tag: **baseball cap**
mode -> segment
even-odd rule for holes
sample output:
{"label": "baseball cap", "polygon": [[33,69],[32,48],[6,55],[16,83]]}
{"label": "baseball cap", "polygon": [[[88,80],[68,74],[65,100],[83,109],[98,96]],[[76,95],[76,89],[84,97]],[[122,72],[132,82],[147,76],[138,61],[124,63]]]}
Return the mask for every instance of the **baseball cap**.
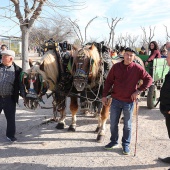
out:
{"label": "baseball cap", "polygon": [[1,55],[4,56],[2,55],[12,56],[14,59],[15,55],[15,52],[12,50],[3,50],[5,51],[1,51]]}
{"label": "baseball cap", "polygon": [[133,52],[135,54],[137,53],[132,49],[128,47],[125,49],[125,52],[129,51],[127,52]]}

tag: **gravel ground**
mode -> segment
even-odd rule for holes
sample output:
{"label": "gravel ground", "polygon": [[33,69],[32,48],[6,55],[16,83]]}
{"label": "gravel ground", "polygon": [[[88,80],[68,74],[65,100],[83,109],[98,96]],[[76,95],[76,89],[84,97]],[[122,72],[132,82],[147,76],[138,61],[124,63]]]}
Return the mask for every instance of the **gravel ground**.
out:
{"label": "gravel ground", "polygon": [[[96,143],[96,135],[94,131],[97,125],[97,119],[90,115],[77,114],[77,128],[75,133],[66,131],[71,122],[71,117],[68,107],[67,110],[67,117],[66,121],[67,127],[63,130],[59,130],[55,129],[56,123],[52,123],[41,125],[42,121],[48,118],[52,117],[52,109],[38,109],[34,111],[26,109],[23,105],[23,101],[21,98],[19,104],[17,107],[16,121],[17,129],[16,135],[18,142],[12,144],[6,140],[5,136],[6,124],[5,115],[4,117],[3,111],[0,116],[0,170],[72,170],[70,169],[79,170],[138,170],[142,170],[146,169],[151,170],[167,170],[170,166],[170,165],[163,163],[158,160],[158,157],[163,157],[170,156],[170,148],[169,141],[165,125],[164,117],[160,113],[158,107],[152,110],[148,110],[146,106],[146,101],[139,102],[140,106],[138,120],[138,138],[136,156],[134,156],[136,131],[136,118],[134,115],[133,123],[133,127],[131,147],[131,154],[125,157],[122,153],[121,145],[122,129],[123,125],[119,124],[120,137],[119,141],[120,143],[120,147],[109,151],[104,149],[104,146],[109,142],[110,134],[109,125],[110,121],[108,119],[105,140],[101,143]],[[44,98],[45,106],[51,106],[51,99]]]}

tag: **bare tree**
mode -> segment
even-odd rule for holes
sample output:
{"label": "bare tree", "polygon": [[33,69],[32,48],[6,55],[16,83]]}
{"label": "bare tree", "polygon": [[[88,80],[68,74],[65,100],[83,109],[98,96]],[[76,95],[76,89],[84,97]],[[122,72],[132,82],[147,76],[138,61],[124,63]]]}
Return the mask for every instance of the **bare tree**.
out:
{"label": "bare tree", "polygon": [[79,25],[77,24],[77,20],[73,21],[69,18],[68,19],[72,25],[72,27],[77,37],[81,43],[82,45],[84,41],[83,38]]}
{"label": "bare tree", "polygon": [[81,30],[78,24],[77,25],[78,20],[72,21],[69,17],[68,19],[72,25],[74,31],[79,40],[80,40],[81,44],[84,44],[87,40],[87,30],[89,26],[94,20],[98,18],[98,16],[96,16],[90,20],[85,27],[85,31],[84,38],[83,37]]}
{"label": "bare tree", "polygon": [[15,9],[16,17],[17,17],[19,21],[20,27],[22,34],[22,51],[23,61],[22,66],[24,70],[27,69],[28,61],[28,46],[29,32],[33,25],[33,24],[37,18],[38,18],[41,13],[42,9],[43,6],[46,1],[47,0],[34,0],[31,8],[29,8],[28,1],[26,0],[24,0],[24,15],[22,15],[21,10],[20,1],[18,0],[11,0],[11,2],[13,2]]}
{"label": "bare tree", "polygon": [[159,49],[162,49],[164,47],[165,43],[161,40],[157,40],[157,42]]}
{"label": "bare tree", "polygon": [[123,35],[121,34],[117,37],[116,44],[118,44],[120,46],[124,45],[123,44]]}
{"label": "bare tree", "polygon": [[124,41],[124,45],[126,48],[129,37],[127,33],[125,34],[127,35],[122,36],[122,40]]}
{"label": "bare tree", "polygon": [[43,40],[47,40],[51,38],[59,42],[65,41],[63,40],[68,40],[74,36],[74,31],[73,33],[72,27],[70,23],[71,22],[68,22],[64,16],[57,16],[50,18],[47,20],[41,20],[41,25],[37,27],[35,25],[30,32],[29,44],[36,44],[38,45],[43,44],[41,43],[45,41]]}
{"label": "bare tree", "polygon": [[85,28],[85,37],[84,42],[86,42],[87,38],[87,29],[92,22],[93,21],[97,18],[99,17],[97,16],[93,18],[87,23],[87,24]]}
{"label": "bare tree", "polygon": [[44,29],[40,28],[33,27],[30,32],[29,37],[29,47],[31,47],[31,48],[35,46],[38,46],[47,39],[47,36],[45,35],[48,35],[49,30],[42,28]]}
{"label": "bare tree", "polygon": [[[3,8],[4,11],[4,9],[6,10],[4,16],[1,13],[0,15],[1,17],[9,19],[19,25],[21,31],[22,43],[22,64],[23,70],[26,70],[28,67],[28,44],[29,34],[33,26],[42,13],[46,11],[47,10],[42,8],[45,6],[46,6],[52,10],[50,11],[58,12],[58,10],[62,9],[66,11],[68,11],[71,9],[77,9],[80,7],[81,9],[84,5],[84,2],[79,2],[67,0],[67,4],[66,1],[62,1],[62,6],[61,3],[59,4],[60,1],[52,0],[23,0],[25,1],[17,0],[10,0],[10,3],[11,1],[13,5]],[[13,16],[13,12],[16,16],[17,20],[14,19],[14,16],[11,17],[11,15],[9,18],[8,14],[12,14]]]}
{"label": "bare tree", "polygon": [[141,28],[143,32],[143,39],[142,37],[143,43],[144,41],[147,45],[148,47],[150,43],[155,35],[154,32],[155,34],[155,28],[157,27],[155,27],[152,29],[150,25],[149,30],[149,36],[147,37],[146,29],[143,27],[141,27]]}
{"label": "bare tree", "polygon": [[136,48],[135,43],[137,40],[139,36],[134,36],[136,35],[131,36],[133,35],[128,35],[128,43],[129,45],[128,46],[134,49]]}
{"label": "bare tree", "polygon": [[168,29],[166,25],[164,25],[166,32],[166,40],[168,43],[170,36],[168,32]]}
{"label": "bare tree", "polygon": [[143,35],[140,35],[140,40],[138,46],[143,47],[145,48],[147,53],[148,53],[148,44],[146,42],[145,40],[144,42]]}
{"label": "bare tree", "polygon": [[110,25],[109,20],[107,17],[106,20],[107,18],[107,23],[110,29],[109,37],[108,44],[106,45],[111,46],[112,50],[113,49],[114,43],[115,33],[115,29],[118,23],[118,22],[122,20],[122,18],[119,18],[115,17],[117,18],[113,18],[110,20],[112,20]]}

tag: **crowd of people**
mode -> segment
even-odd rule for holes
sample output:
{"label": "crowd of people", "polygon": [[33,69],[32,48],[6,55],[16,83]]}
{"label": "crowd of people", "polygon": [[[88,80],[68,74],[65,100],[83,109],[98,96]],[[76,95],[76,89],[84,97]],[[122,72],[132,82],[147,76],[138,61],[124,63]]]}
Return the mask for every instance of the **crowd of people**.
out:
{"label": "crowd of people", "polygon": [[[134,49],[135,53],[135,54],[140,55],[152,55],[150,59],[151,61],[152,59],[153,58],[167,58],[168,52],[168,48],[170,48],[169,45],[170,47],[170,42],[168,42],[161,47],[159,49],[158,43],[155,41],[151,41],[149,44],[148,48],[147,48],[143,46],[141,47],[139,51],[135,50]],[[114,59],[116,57],[120,57],[120,59],[123,55],[124,51],[126,47],[125,46],[121,46],[119,47],[116,45],[115,49],[111,50],[110,51],[110,56]],[[157,56],[155,53],[157,52]],[[157,51],[155,51],[156,49]],[[159,53],[161,54],[158,54]]]}
{"label": "crowd of people", "polygon": [[[123,154],[128,155],[130,152],[130,147],[132,127],[132,114],[135,102],[137,99],[139,94],[144,91],[152,85],[153,80],[152,75],[147,72],[143,67],[138,64],[133,62],[135,57],[136,53],[133,49],[129,48],[120,48],[120,52],[116,56],[116,50],[112,51],[111,55],[113,58],[117,56],[124,58],[122,62],[114,64],[108,74],[104,87],[103,91],[102,100],[103,105],[107,105],[108,101],[107,96],[112,88],[112,102],[110,112],[110,128],[111,134],[110,141],[105,147],[105,149],[112,149],[118,146],[118,140],[119,136],[118,131],[118,125],[120,116],[122,111],[124,115],[124,123],[122,141]],[[8,50],[6,45],[2,45],[0,55],[2,57],[0,65],[0,113],[3,109],[7,122],[6,136],[9,141],[13,142],[17,140],[15,136],[15,123],[16,103],[18,102],[19,94],[24,98],[25,94],[24,88],[19,78],[22,71],[22,69],[14,63],[15,52],[11,50]],[[170,71],[166,76],[165,81],[161,89],[160,94],[160,111],[165,117],[168,134],[170,139]],[[161,58],[161,56],[165,56],[162,58],[167,58],[167,63],[170,67],[170,42],[166,43],[161,51],[159,50],[158,45],[156,41],[151,41],[149,47],[150,54],[145,64],[147,67],[148,63],[152,63],[155,58]],[[146,50],[142,45],[141,49],[140,54],[144,55],[146,54]],[[163,162],[170,163],[170,157],[166,157],[168,158],[161,159]],[[139,87],[137,87],[137,82],[142,79],[144,83]]]}

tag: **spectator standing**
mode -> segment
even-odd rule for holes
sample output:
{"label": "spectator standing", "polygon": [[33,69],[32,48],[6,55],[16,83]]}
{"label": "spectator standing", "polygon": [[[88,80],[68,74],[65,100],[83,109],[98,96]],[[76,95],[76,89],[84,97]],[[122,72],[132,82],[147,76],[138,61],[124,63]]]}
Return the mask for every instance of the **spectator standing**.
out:
{"label": "spectator standing", "polygon": [[[7,46],[4,44],[2,45],[1,46],[1,51],[7,50]],[[2,60],[2,55],[0,51],[0,64]]]}
{"label": "spectator standing", "polygon": [[151,43],[150,41],[149,48],[149,49],[151,52],[146,62],[145,61],[145,66],[149,66],[148,65],[150,62],[149,69],[149,73],[152,77],[153,71],[153,60],[156,58],[161,58],[161,56],[158,45],[156,41],[152,41]]}
{"label": "spectator standing", "polygon": [[17,140],[15,136],[15,135],[16,128],[15,123],[16,103],[18,103],[19,94],[19,90],[24,98],[25,94],[25,92],[24,88],[20,82],[20,74],[22,70],[21,68],[14,63],[15,52],[11,50],[5,50],[1,52],[2,56],[2,62],[0,65],[0,113],[1,113],[3,109],[7,122],[6,136],[9,141],[13,142]]}
{"label": "spectator standing", "polygon": [[164,48],[161,52],[161,58],[167,58],[167,50],[165,49]]}
{"label": "spectator standing", "polygon": [[140,51],[139,52],[140,55],[146,55],[147,53],[146,54],[146,49],[142,46]]}
{"label": "spectator standing", "polygon": [[121,46],[117,55],[119,58],[124,58],[124,56],[123,56],[125,52],[125,47]]}
{"label": "spectator standing", "polygon": [[150,52],[151,50],[151,55],[150,53],[149,57],[145,63],[146,67],[147,66],[149,62],[153,62],[154,58],[161,58],[161,56],[158,45],[156,41],[152,41],[151,43],[150,41],[149,48]]}
{"label": "spectator standing", "polygon": [[[165,75],[165,80],[161,89],[160,94],[160,112],[164,115],[165,119],[165,122],[169,138],[170,140],[170,70],[166,76]],[[168,163],[170,164],[170,157],[167,157],[163,159],[160,158],[163,162]],[[167,63],[169,67],[170,65],[170,52],[169,50],[167,58]]]}
{"label": "spectator standing", "polygon": [[[112,93],[111,94],[112,98],[111,109],[110,118],[111,142],[105,146],[105,149],[111,149],[118,146],[118,125],[120,116],[122,111],[123,111],[124,117],[124,122],[123,135],[122,140],[123,154],[128,155],[130,152],[130,147],[129,147],[131,139],[131,134],[132,114],[134,106],[134,102],[137,98],[137,97],[140,93],[142,91],[146,90],[152,83],[152,78],[146,71],[143,67],[138,64],[133,62],[133,61],[135,57],[135,52],[131,49],[126,47],[124,55],[124,59],[122,62],[114,64],[111,69],[109,73],[105,82],[102,98],[102,101],[103,105],[107,105],[107,96],[110,90],[111,89],[112,89]],[[137,85],[139,80],[143,80],[143,84],[137,89]]]}

